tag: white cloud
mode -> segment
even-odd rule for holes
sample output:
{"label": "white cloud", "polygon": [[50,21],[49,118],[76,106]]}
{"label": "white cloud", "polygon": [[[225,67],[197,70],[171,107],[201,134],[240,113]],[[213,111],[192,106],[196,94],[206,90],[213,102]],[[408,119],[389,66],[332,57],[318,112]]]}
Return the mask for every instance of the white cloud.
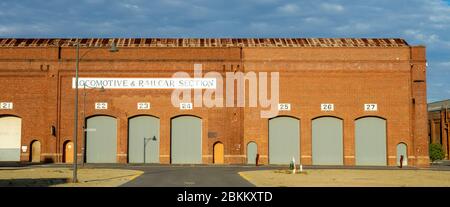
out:
{"label": "white cloud", "polygon": [[336,31],[339,33],[344,34],[349,33],[356,34],[360,34],[369,33],[373,28],[370,24],[359,22],[351,22],[347,24],[344,24],[346,25],[336,27],[335,30]]}
{"label": "white cloud", "polygon": [[441,87],[445,85],[442,83],[432,83],[429,85],[437,87]]}
{"label": "white cloud", "polygon": [[283,5],[277,8],[278,11],[282,13],[289,14],[293,14],[299,11],[299,7],[297,5],[293,4],[286,4],[284,5]]}
{"label": "white cloud", "polygon": [[212,15],[210,9],[206,7],[202,6],[194,5],[195,6],[191,6],[188,12],[189,16],[189,17],[197,19],[201,19],[208,18]]}
{"label": "white cloud", "polygon": [[448,67],[448,70],[450,70],[450,58],[449,56],[449,61],[447,62],[440,62],[436,64],[437,66],[444,67]]}
{"label": "white cloud", "polygon": [[98,4],[103,3],[106,1],[104,0],[85,0],[86,3],[93,4]]}
{"label": "white cloud", "polygon": [[254,22],[250,24],[250,27],[253,29],[260,30],[260,31],[265,29],[269,27],[270,26],[266,23],[264,22]]}
{"label": "white cloud", "polygon": [[416,39],[417,40],[428,43],[435,43],[439,41],[440,41],[439,36],[435,34],[426,34],[421,31],[415,30],[406,30],[405,29],[404,34],[412,37]]}
{"label": "white cloud", "polygon": [[335,12],[342,12],[344,10],[344,6],[343,6],[339,4],[323,3],[322,2],[321,7],[322,9],[326,11]]}
{"label": "white cloud", "polygon": [[186,2],[182,0],[162,0],[163,3],[166,4],[174,6],[181,6],[186,5]]}
{"label": "white cloud", "polygon": [[252,4],[273,4],[278,2],[281,0],[246,0]]}
{"label": "white cloud", "polygon": [[139,6],[138,5],[130,4],[124,3],[126,4],[123,4],[124,7],[130,9],[135,9],[135,10],[139,9]]}
{"label": "white cloud", "polygon": [[1,26],[0,24],[0,35],[10,36],[10,37],[17,31],[16,28],[9,26]]}
{"label": "white cloud", "polygon": [[443,14],[435,14],[437,15],[432,15],[428,17],[429,20],[433,22],[441,23],[442,22],[449,23],[450,21],[450,16]]}
{"label": "white cloud", "polygon": [[317,24],[322,24],[327,22],[327,19],[326,18],[316,17],[307,17],[302,20],[307,23],[316,25]]}
{"label": "white cloud", "polygon": [[425,45],[433,47],[437,47],[450,49],[450,39],[447,40],[441,39],[439,35],[435,34],[430,34],[426,33],[429,31],[411,30],[406,30],[402,33],[410,38],[412,38],[415,42],[419,42],[422,44],[424,43]]}

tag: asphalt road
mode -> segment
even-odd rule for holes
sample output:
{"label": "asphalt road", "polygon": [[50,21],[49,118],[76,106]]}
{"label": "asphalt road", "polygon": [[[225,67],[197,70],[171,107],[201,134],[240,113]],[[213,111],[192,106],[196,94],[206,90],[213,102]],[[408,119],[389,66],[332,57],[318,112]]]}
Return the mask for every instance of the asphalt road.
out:
{"label": "asphalt road", "polygon": [[[153,165],[115,164],[85,164],[85,168],[114,168],[136,170],[140,170],[145,173],[120,187],[253,187],[253,185],[239,175],[238,172],[245,171],[276,169],[286,169],[288,166],[276,166],[266,165],[257,167],[244,165],[225,165],[221,166],[213,165]],[[72,165],[64,164],[41,164],[19,163],[10,163],[0,162],[0,170],[5,169],[36,168],[41,167],[72,167]],[[375,167],[353,166],[304,166],[304,169],[373,169],[384,170],[414,170],[418,168],[407,167],[402,169],[395,167]],[[425,169],[427,170],[450,171],[450,166],[440,165],[435,165]]]}
{"label": "asphalt road", "polygon": [[[240,176],[237,172],[258,170],[277,169],[286,169],[287,166],[282,167],[278,166],[239,166],[232,166],[226,165],[222,166],[210,165],[195,165],[191,166],[173,165],[128,165],[125,169],[134,169],[144,171],[144,174],[133,180],[121,186],[122,187],[253,187],[255,186]],[[408,167],[401,169],[397,167],[369,167],[347,166],[305,166],[305,169],[362,169],[409,170],[413,170],[417,168],[408,168]],[[435,166],[429,170],[450,170],[450,166]]]}
{"label": "asphalt road", "polygon": [[248,170],[254,170],[254,167],[249,167],[215,166],[137,166],[135,167],[127,167],[127,169],[134,169],[144,171],[144,174],[133,180],[121,186],[122,187],[254,187],[254,185],[247,181],[238,174],[238,172]]}

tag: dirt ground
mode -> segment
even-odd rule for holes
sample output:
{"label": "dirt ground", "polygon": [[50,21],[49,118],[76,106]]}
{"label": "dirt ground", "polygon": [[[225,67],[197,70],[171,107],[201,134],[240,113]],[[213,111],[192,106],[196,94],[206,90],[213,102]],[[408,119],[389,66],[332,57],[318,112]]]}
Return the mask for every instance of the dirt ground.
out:
{"label": "dirt ground", "polygon": [[88,169],[84,168],[78,170],[78,177],[79,183],[70,183],[73,171],[68,168],[33,168],[23,169],[17,168],[19,169],[0,169],[0,186],[22,187],[41,187],[45,186],[54,187],[112,187],[119,186],[135,178],[143,173],[142,171],[117,169]]}
{"label": "dirt ground", "polygon": [[348,169],[312,169],[310,170],[304,170],[305,173],[299,174],[288,174],[289,171],[271,170],[250,171],[240,172],[239,174],[250,182],[257,186],[270,187],[277,187],[281,186],[292,187],[374,187],[414,187],[450,187],[450,171],[413,170],[370,170]]}

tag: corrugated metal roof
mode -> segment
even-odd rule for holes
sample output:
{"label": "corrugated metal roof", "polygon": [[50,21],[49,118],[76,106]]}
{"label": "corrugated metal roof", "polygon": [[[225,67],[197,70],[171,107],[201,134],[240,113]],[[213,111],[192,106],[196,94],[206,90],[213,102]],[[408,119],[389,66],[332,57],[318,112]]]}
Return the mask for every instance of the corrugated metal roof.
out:
{"label": "corrugated metal roof", "polygon": [[0,47],[52,47],[56,46],[67,47],[71,46],[74,42],[79,41],[83,47],[104,47],[108,46],[114,41],[118,47],[404,47],[408,46],[407,42],[403,39],[391,38],[379,38],[375,39],[359,38],[87,38],[79,39],[75,38],[67,39],[32,39],[10,38],[0,38]]}
{"label": "corrugated metal roof", "polygon": [[450,109],[450,99],[445,100],[439,101],[438,101],[430,103],[428,103],[428,111],[433,111],[445,109],[445,108]]}

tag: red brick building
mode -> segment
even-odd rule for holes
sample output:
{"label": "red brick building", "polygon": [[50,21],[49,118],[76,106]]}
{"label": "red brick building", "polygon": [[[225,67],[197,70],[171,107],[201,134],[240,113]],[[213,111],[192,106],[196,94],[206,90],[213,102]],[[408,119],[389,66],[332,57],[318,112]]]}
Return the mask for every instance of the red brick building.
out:
{"label": "red brick building", "polygon": [[[97,143],[96,148],[88,146],[89,132],[85,139],[82,127],[86,118],[89,131],[89,118],[101,116],[104,120],[91,120],[92,126],[112,121],[112,125],[105,126],[115,139],[104,144],[114,148],[115,162],[124,163],[131,162],[130,138],[134,133],[131,119],[140,115],[151,116],[159,130],[152,135],[157,144],[155,149],[148,151],[160,156],[150,158],[159,163],[174,163],[174,155],[183,157],[185,152],[175,152],[175,134],[191,131],[182,128],[191,125],[200,130],[198,138],[200,149],[201,163],[222,163],[232,164],[253,163],[256,155],[262,164],[288,164],[290,160],[275,162],[280,156],[275,153],[284,153],[283,143],[296,143],[292,150],[303,165],[397,165],[401,154],[409,166],[428,166],[427,108],[426,97],[426,63],[425,46],[409,46],[403,39],[289,38],[253,39],[79,39],[81,46],[80,77],[125,78],[170,78],[176,71],[185,71],[193,76],[194,64],[202,64],[204,73],[214,71],[223,74],[230,72],[279,72],[279,102],[290,104],[289,110],[280,111],[278,116],[270,119],[260,117],[261,107],[195,107],[191,110],[183,110],[171,104],[171,89],[126,89],[84,90],[80,85],[79,100],[79,136],[78,155],[80,159],[102,161],[93,157],[89,149],[101,149],[102,144]],[[0,112],[0,152],[0,160],[69,162],[74,132],[74,90],[71,82],[75,74],[75,39],[0,39],[0,101],[3,106]],[[150,103],[150,110],[137,110],[137,103]],[[119,52],[111,53],[107,50],[113,42],[118,46]],[[107,109],[99,110],[95,108],[95,103],[107,103]],[[101,127],[97,127],[95,133],[100,133]],[[144,162],[146,149],[143,143]],[[287,136],[290,140],[281,142]],[[331,108],[324,111],[323,106]]]}
{"label": "red brick building", "polygon": [[450,137],[449,131],[450,123],[450,100],[441,100],[443,101],[438,101],[430,103],[428,105],[429,138],[429,143],[436,143],[441,144],[445,155],[445,159],[450,159],[448,154],[450,149],[450,145],[449,141]]}

